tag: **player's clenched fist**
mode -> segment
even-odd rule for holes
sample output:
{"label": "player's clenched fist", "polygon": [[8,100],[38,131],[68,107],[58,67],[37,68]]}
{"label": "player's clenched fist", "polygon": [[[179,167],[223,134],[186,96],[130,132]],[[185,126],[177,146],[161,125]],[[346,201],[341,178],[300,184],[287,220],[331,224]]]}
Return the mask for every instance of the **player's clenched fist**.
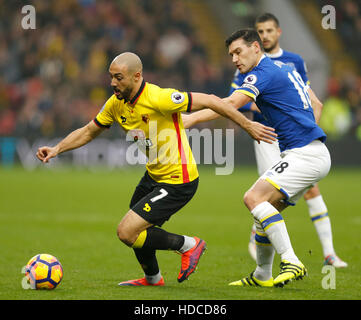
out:
{"label": "player's clenched fist", "polygon": [[49,147],[46,146],[38,148],[36,155],[39,160],[45,163],[49,162],[50,159],[54,157],[58,154],[55,147]]}

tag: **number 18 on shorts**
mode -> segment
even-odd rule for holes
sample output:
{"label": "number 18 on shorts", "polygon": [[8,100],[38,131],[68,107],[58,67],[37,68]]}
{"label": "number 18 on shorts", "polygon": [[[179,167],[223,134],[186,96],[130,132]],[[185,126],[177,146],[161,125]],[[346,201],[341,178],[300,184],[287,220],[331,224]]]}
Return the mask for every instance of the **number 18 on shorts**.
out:
{"label": "number 18 on shorts", "polygon": [[326,146],[320,140],[316,140],[301,148],[296,148],[284,151],[281,155],[281,160],[276,163],[261,176],[260,179],[264,179],[270,183],[281,192],[285,195],[286,199],[290,204],[294,204],[308,189],[328,174],[331,164],[330,154]]}

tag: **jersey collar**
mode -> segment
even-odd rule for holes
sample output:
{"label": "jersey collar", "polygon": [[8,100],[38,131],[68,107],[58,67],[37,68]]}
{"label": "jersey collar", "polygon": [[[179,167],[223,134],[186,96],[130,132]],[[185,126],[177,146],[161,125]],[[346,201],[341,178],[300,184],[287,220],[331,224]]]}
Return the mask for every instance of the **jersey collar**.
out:
{"label": "jersey collar", "polygon": [[266,59],[266,56],[267,55],[263,54],[258,62],[256,66],[258,66],[265,57]]}
{"label": "jersey collar", "polygon": [[142,93],[145,87],[145,83],[146,84],[144,79],[143,78],[142,83],[139,89],[135,95],[129,102],[130,104],[134,105],[137,101]]}
{"label": "jersey collar", "polygon": [[272,58],[278,58],[282,56],[283,54],[283,50],[281,47],[278,52],[272,54],[270,53],[265,53],[267,57]]}

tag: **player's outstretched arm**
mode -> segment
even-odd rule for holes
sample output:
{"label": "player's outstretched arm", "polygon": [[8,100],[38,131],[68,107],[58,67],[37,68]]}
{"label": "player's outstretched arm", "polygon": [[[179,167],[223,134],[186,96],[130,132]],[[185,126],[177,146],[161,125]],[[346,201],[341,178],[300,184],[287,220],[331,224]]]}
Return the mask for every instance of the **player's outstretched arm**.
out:
{"label": "player's outstretched arm", "polygon": [[314,114],[316,123],[318,124],[320,120],[322,112],[323,105],[311,88],[309,88],[308,91],[309,96],[311,100],[311,104],[313,109]]}
{"label": "player's outstretched arm", "polygon": [[87,124],[87,125],[72,132],[55,146],[53,147],[45,146],[38,148],[36,155],[38,159],[44,163],[47,163],[52,158],[56,157],[60,153],[75,149],[80,147],[88,143],[101,133],[104,129],[99,127],[92,121]]}
{"label": "player's outstretched arm", "polygon": [[[221,115],[210,109],[204,109],[199,111],[198,111],[191,114],[182,114],[182,119],[184,128],[189,128],[199,123],[210,121],[215,119],[221,117]],[[260,112],[260,111],[256,104],[253,102],[250,109],[252,111]]]}
{"label": "player's outstretched arm", "polygon": [[217,113],[210,109],[204,109],[190,114],[182,114],[182,119],[184,128],[189,128],[199,123],[213,120],[221,116]]}
{"label": "player's outstretched arm", "polygon": [[240,94],[238,99],[231,98],[235,95],[233,94],[229,97],[222,99],[214,95],[210,95],[201,93],[192,93],[193,102],[192,107],[192,111],[199,110],[205,108],[209,108],[221,115],[230,119],[236,123],[242,128],[254,139],[259,142],[262,141],[269,143],[271,143],[276,140],[277,135],[274,131],[274,129],[263,125],[257,122],[250,121],[246,117],[236,110],[244,105],[250,101],[249,97],[243,94],[242,94],[245,98],[240,99]]}

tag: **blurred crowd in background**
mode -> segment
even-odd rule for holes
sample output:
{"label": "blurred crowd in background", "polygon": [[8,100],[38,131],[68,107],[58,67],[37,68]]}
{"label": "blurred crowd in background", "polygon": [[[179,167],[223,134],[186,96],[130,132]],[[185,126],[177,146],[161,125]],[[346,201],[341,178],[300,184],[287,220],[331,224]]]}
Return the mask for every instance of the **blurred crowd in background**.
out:
{"label": "blurred crowd in background", "polygon": [[[9,1],[0,3],[0,135],[9,135],[37,137],[41,136],[50,137],[59,136],[88,122],[95,116],[112,93],[108,71],[109,64],[116,55],[125,51],[131,51],[139,54],[143,62],[145,80],[165,87],[204,92],[211,92],[222,96],[226,95],[233,71],[223,70],[224,74],[216,73],[209,65],[204,47],[198,41],[197,33],[193,30],[189,13],[182,1],[152,0],[133,1],[71,0],[54,1],[37,0],[35,5],[36,9],[36,30],[23,30],[21,24],[20,1]],[[228,81],[223,80],[227,71]]]}
{"label": "blurred crowd in background", "polygon": [[[206,49],[200,42],[186,6],[182,0],[124,0],[118,1],[96,0],[65,0],[59,1],[37,0],[33,3],[36,8],[36,30],[23,30],[21,26],[22,15],[20,9],[23,4],[20,0],[0,2],[0,136],[57,137],[83,125],[94,117],[111,94],[110,79],[107,71],[110,63],[117,54],[126,51],[132,51],[139,54],[143,62],[145,80],[157,84],[162,87],[171,87],[183,90],[213,93],[220,96],[227,95],[234,70],[230,63],[217,68],[209,63]],[[342,79],[330,78],[329,83],[329,97],[324,101],[325,113],[322,124],[331,136],[335,138],[349,133],[359,135],[361,141],[361,78],[353,74],[346,74]],[[360,58],[360,44],[361,22],[360,5],[358,1],[349,0],[347,6],[341,6],[337,16],[339,31],[347,47],[356,52],[356,56]],[[335,129],[335,115],[339,118]],[[338,4],[342,1],[333,1]]]}
{"label": "blurred crowd in background", "polygon": [[[324,102],[324,107],[321,121],[321,125],[331,139],[338,139],[348,133],[356,135],[361,142],[361,84],[360,69],[359,70],[347,71],[339,77],[330,77],[328,84],[328,97]],[[336,11],[336,30],[343,42],[346,51],[351,54],[356,61],[361,65],[361,2],[358,0],[318,0],[320,7],[327,5],[331,5],[335,7]]]}

